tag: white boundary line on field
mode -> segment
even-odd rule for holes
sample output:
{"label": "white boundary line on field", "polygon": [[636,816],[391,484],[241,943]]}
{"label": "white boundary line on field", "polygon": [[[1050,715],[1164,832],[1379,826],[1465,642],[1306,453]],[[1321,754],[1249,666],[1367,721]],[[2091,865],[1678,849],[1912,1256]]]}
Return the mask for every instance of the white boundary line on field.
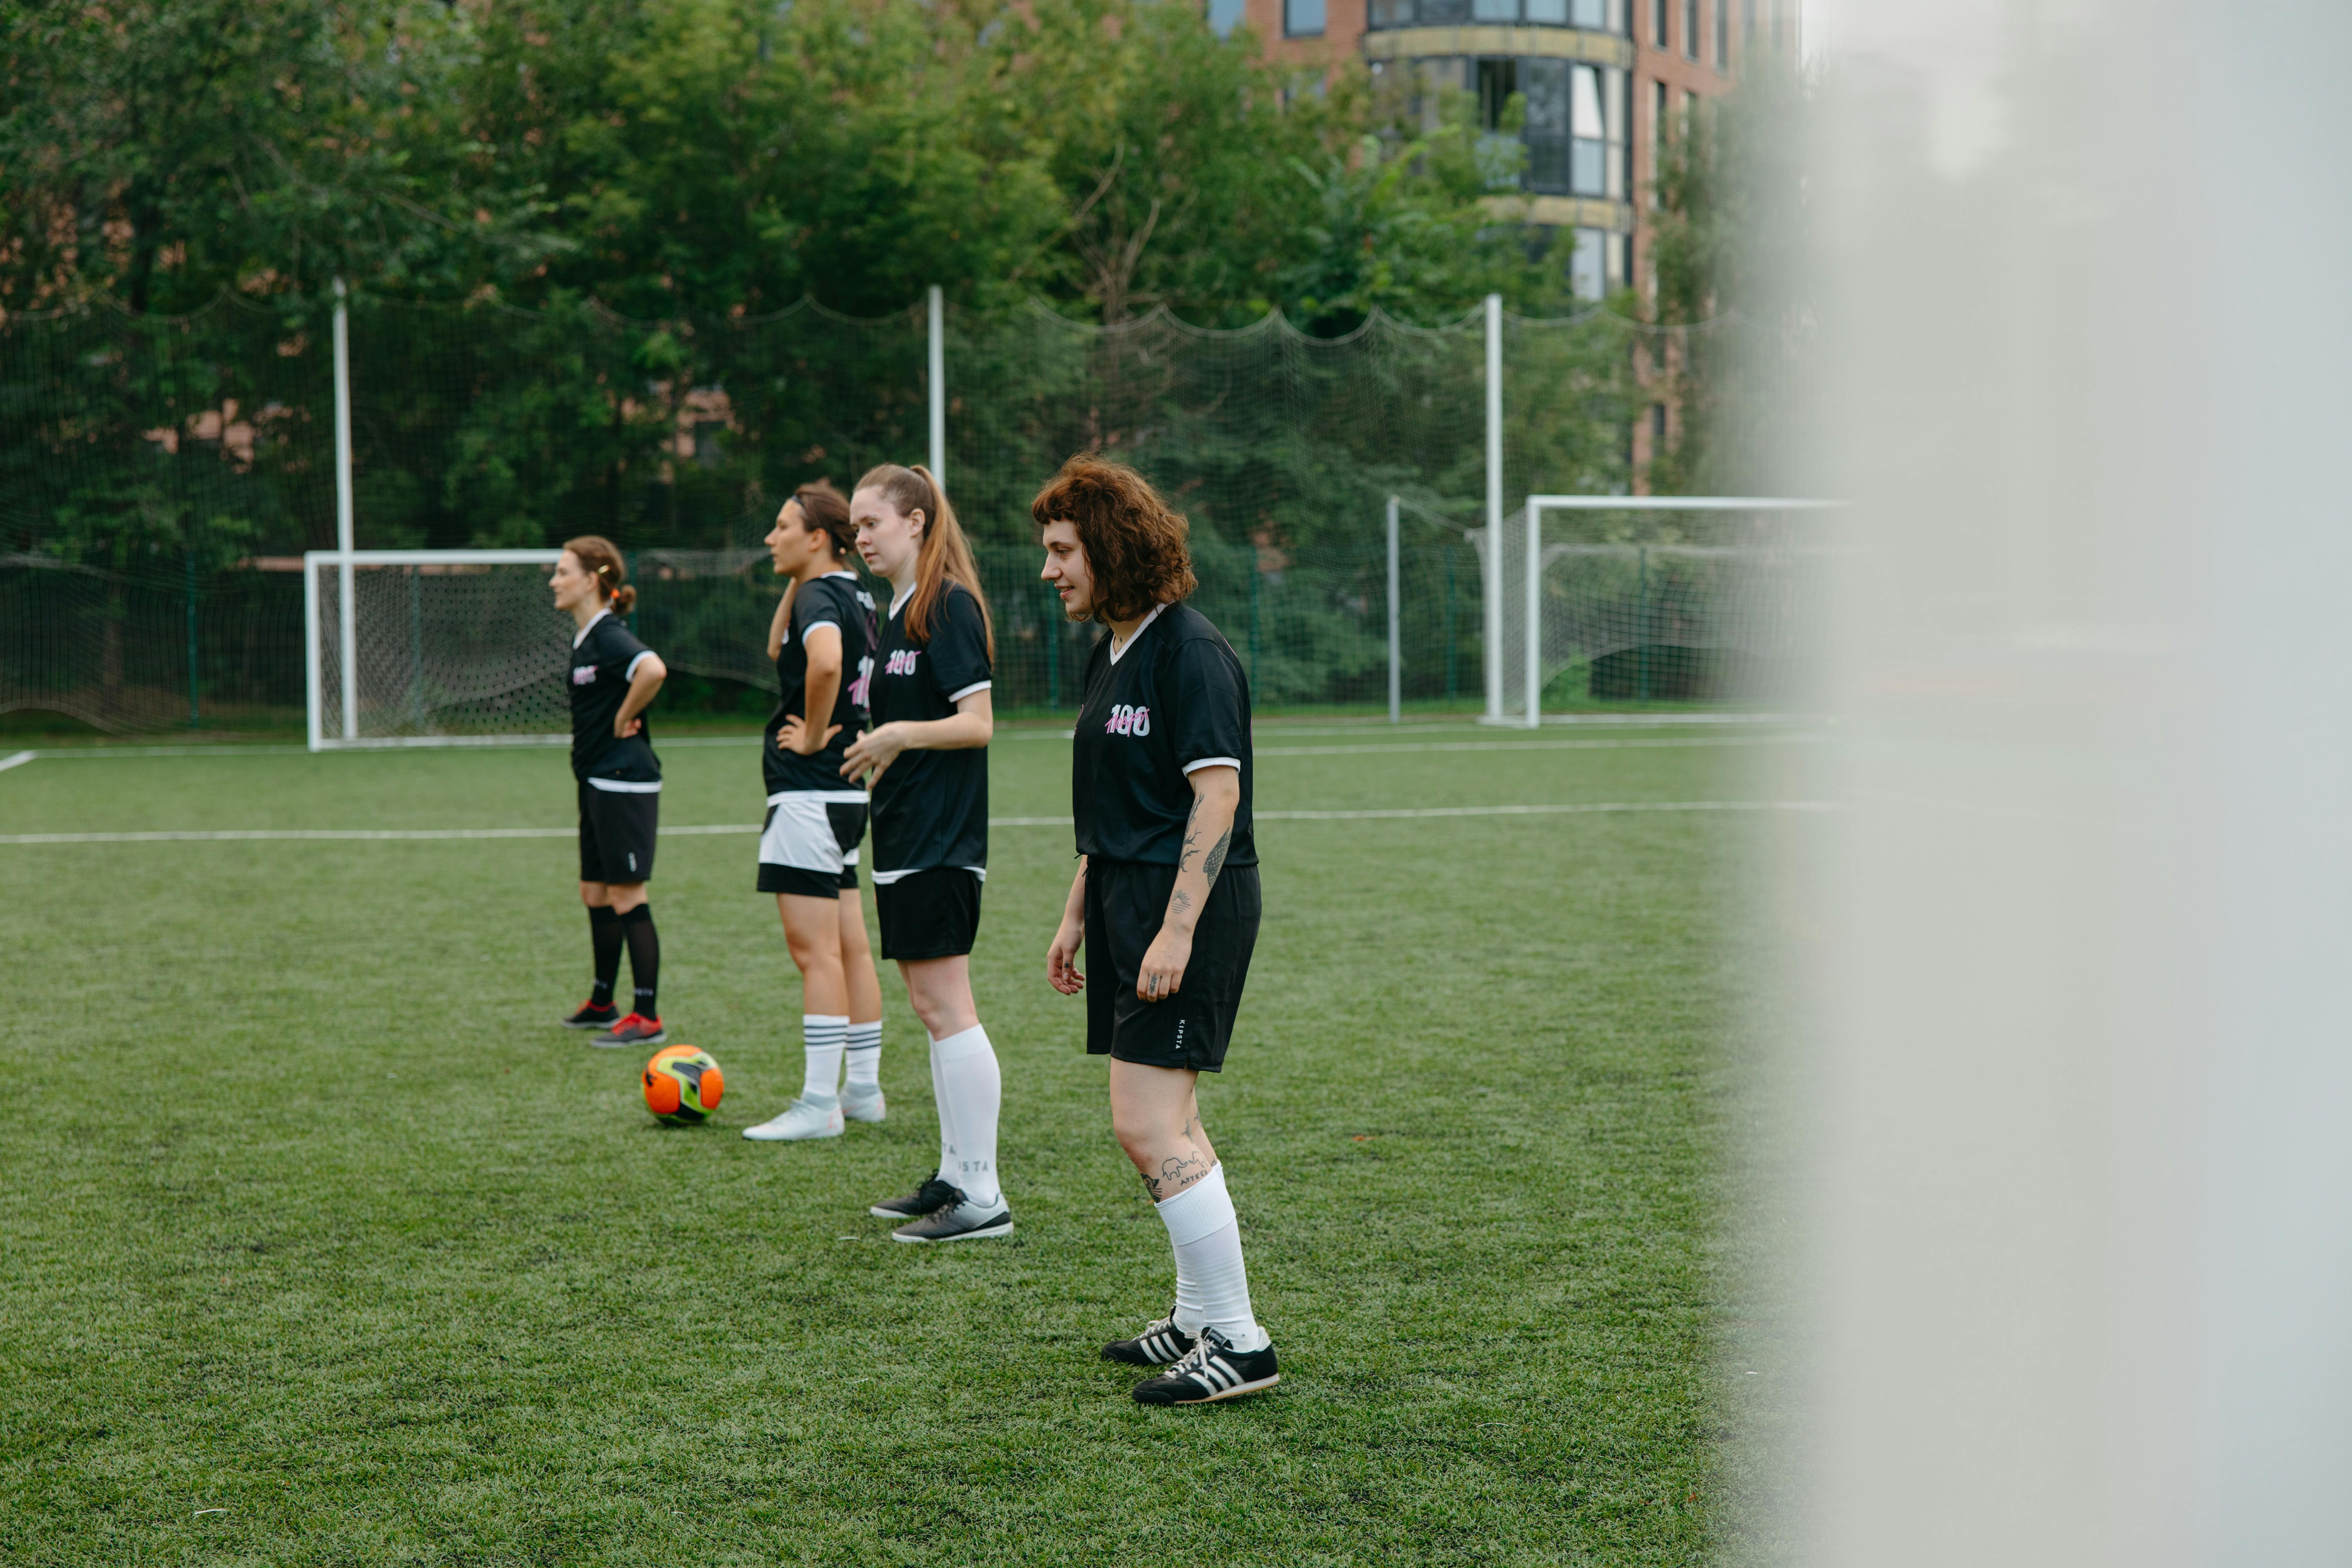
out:
{"label": "white boundary line on field", "polygon": [[[1777,735],[1717,735],[1643,739],[1549,739],[1434,742],[1375,742],[1370,743],[1295,746],[1276,744],[1255,748],[1256,758],[1420,752],[1472,752],[1520,750],[1539,751],[1591,749],[1737,747],[1811,742],[1825,738],[1818,732],[1801,731]],[[241,756],[279,754],[310,754],[308,746],[258,744],[114,747],[102,746],[22,751],[0,761],[0,772],[37,760],[83,760],[135,757]],[[660,749],[758,747],[763,737],[751,736],[689,736],[658,742]],[[570,746],[570,737],[501,738],[493,743],[499,749]],[[1008,740],[1071,740],[1068,731],[1016,732],[998,737]],[[381,751],[393,748],[335,744],[326,752]],[[466,742],[461,749],[482,750],[494,742]],[[1347,733],[1308,731],[1302,733]]]}
{"label": "white boundary line on field", "polygon": [[[0,835],[0,847],[165,842],[323,841],[412,842],[567,838],[577,837],[577,826],[539,827],[406,829],[274,829],[168,830]],[[1643,813],[1694,813],[1765,811],[1816,812],[1840,810],[1837,803],[1819,801],[1701,801],[1697,802],[1626,802],[1277,811],[1255,812],[1255,822],[1287,822]],[[685,826],[660,828],[663,837],[751,836],[763,831],[759,824]],[[1069,827],[1073,820],[1066,816],[991,817],[991,827]]]}
{"label": "white boundary line on field", "polygon": [[1254,757],[1334,756],[1383,753],[1465,752],[1602,749],[1707,748],[1773,745],[1816,741],[1822,737],[1806,732],[1778,736],[1714,736],[1650,739],[1594,739],[1419,742],[1255,748]]}

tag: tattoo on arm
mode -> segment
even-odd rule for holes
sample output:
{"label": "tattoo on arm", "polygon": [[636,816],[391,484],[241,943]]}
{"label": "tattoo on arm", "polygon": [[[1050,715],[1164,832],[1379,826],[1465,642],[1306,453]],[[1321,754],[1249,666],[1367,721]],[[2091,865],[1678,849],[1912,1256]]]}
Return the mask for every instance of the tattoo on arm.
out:
{"label": "tattoo on arm", "polygon": [[1223,869],[1231,843],[1232,829],[1230,825],[1209,851],[1203,865],[1203,872],[1208,882],[1212,887]]}
{"label": "tattoo on arm", "polygon": [[1199,836],[1194,827],[1201,804],[1200,798],[1196,795],[1188,813],[1184,837],[1180,853],[1179,874],[1189,868],[1193,858],[1199,853],[1198,845]]}
{"label": "tattoo on arm", "polygon": [[1172,893],[1170,904],[1171,910],[1179,912],[1191,909],[1192,903],[1191,896],[1180,888]]}

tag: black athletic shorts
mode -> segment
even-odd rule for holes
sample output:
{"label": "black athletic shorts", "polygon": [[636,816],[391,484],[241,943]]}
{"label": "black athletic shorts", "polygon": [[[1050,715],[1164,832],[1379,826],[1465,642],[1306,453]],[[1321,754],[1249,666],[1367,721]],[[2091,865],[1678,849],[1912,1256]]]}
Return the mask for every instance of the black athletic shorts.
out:
{"label": "black athletic shorts", "polygon": [[1087,973],[1087,1051],[1143,1066],[1221,1071],[1243,993],[1263,911],[1258,870],[1255,866],[1226,868],[1212,889],[1176,994],[1157,1002],[1144,1002],[1135,994],[1143,959],[1162,925],[1177,869],[1174,866],[1093,860],[1087,866],[1083,970]]}
{"label": "black athletic shorts", "polygon": [[628,884],[647,881],[653,873],[660,793],[608,791],[583,780],[578,784],[579,817],[580,880],[590,882]]}
{"label": "black athletic shorts", "polygon": [[865,835],[868,808],[863,791],[836,792],[794,791],[772,795],[758,849],[758,891],[820,898],[836,898],[841,890],[856,891],[858,847]]}
{"label": "black athletic shorts", "polygon": [[898,960],[919,960],[969,954],[974,944],[981,911],[982,877],[963,868],[936,868],[911,872],[887,883],[876,882],[875,896],[882,958]]}

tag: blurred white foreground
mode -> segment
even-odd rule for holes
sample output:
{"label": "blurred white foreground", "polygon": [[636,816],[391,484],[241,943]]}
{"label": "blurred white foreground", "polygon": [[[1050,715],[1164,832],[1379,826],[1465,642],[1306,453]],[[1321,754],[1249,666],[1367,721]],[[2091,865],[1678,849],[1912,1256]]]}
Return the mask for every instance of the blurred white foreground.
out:
{"label": "blurred white foreground", "polygon": [[1832,377],[1819,427],[1833,492],[1857,502],[1832,658],[1843,781],[1858,806],[1833,848],[1799,878],[1822,908],[1808,952],[1814,1014],[1805,1031],[1808,1414],[1791,1530],[1806,1562],[1874,1567],[2352,1563],[2352,396],[2351,5],[2337,0],[2191,5],[2174,0],[1831,0],[1815,209]]}

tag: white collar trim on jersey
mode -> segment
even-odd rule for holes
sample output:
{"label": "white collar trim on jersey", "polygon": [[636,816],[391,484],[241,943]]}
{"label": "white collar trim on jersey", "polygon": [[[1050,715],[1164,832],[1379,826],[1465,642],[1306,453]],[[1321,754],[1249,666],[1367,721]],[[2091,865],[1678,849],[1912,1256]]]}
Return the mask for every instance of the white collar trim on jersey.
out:
{"label": "white collar trim on jersey", "polygon": [[895,618],[903,605],[915,591],[915,587],[910,587],[902,594],[895,594],[891,601],[887,614],[888,618]]}
{"label": "white collar trim on jersey", "polygon": [[1109,657],[1112,663],[1117,663],[1126,651],[1131,648],[1158,616],[1170,606],[1163,603],[1156,605],[1137,627],[1135,633],[1125,640],[1124,644],[1114,635],[1111,640]]}
{"label": "white collar trim on jersey", "polygon": [[845,569],[820,574],[824,578],[846,578],[854,582],[857,580],[856,573]]}
{"label": "white collar trim on jersey", "polygon": [[598,621],[610,616],[612,612],[608,606],[600,609],[594,616],[576,633],[572,646],[575,650],[581,647],[589,632]]}

